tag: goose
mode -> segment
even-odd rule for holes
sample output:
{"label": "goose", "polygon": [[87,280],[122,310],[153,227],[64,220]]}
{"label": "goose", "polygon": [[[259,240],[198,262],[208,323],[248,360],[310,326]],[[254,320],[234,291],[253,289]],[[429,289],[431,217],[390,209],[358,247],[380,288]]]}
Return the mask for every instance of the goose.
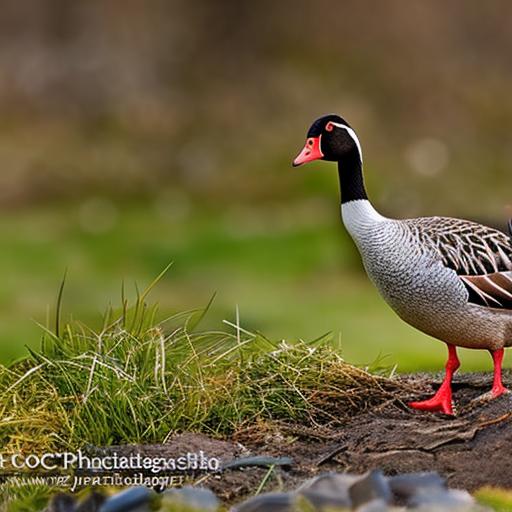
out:
{"label": "goose", "polygon": [[438,216],[407,219],[392,219],[381,215],[368,199],[363,178],[363,159],[360,141],[352,127],[340,116],[332,114],[318,118],[308,130],[305,146],[292,163],[294,167],[316,160],[337,162],[341,196],[341,212],[344,225],[357,247],[367,274],[385,300],[402,320],[424,333],[445,343],[449,349],[443,382],[433,397],[408,404],[415,409],[454,415],[452,392],[452,378],[460,364],[457,354],[457,347],[488,350],[492,356],[494,367],[494,378],[489,397],[495,398],[507,392],[502,382],[502,364],[505,347],[512,346],[512,239],[501,231],[467,220]]}

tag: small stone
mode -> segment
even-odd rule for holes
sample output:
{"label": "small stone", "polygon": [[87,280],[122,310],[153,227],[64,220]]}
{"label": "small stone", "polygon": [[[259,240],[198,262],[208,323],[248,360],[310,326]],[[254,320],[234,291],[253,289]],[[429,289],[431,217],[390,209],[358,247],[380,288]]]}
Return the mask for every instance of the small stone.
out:
{"label": "small stone", "polygon": [[349,494],[353,507],[356,508],[373,500],[381,500],[386,503],[390,503],[392,499],[392,493],[387,480],[380,470],[374,470],[361,477],[350,486],[349,490]]}
{"label": "small stone", "polygon": [[47,508],[47,512],[75,512],[76,505],[76,501],[74,497],[69,494],[64,493],[60,493],[53,496]]}
{"label": "small stone", "polygon": [[310,479],[303,483],[296,491],[300,492],[307,489],[330,494],[348,496],[348,491],[351,485],[360,479],[360,477],[355,475],[338,473],[334,473],[325,473]]}
{"label": "small stone", "polygon": [[134,487],[113,496],[105,501],[99,510],[99,512],[150,512],[149,504],[154,493],[145,487]]}
{"label": "small stone", "polygon": [[432,492],[438,492],[446,489],[446,481],[436,472],[427,472],[423,473],[415,473],[405,474],[388,477],[388,482],[393,493],[398,500],[407,500],[418,493],[427,491]]}
{"label": "small stone", "polygon": [[295,499],[295,495],[288,493],[268,493],[253,497],[240,504],[230,509],[230,512],[293,512]]}
{"label": "small stone", "polygon": [[329,510],[342,508],[343,509],[350,508],[351,504],[350,499],[346,496],[340,495],[338,496],[311,490],[303,490],[298,496],[304,498],[312,506],[314,510],[318,510],[322,511],[325,509]]}
{"label": "small stone", "polygon": [[325,473],[307,481],[296,490],[297,494],[303,496],[315,506],[320,507],[324,506],[339,507],[351,507],[351,500],[349,496],[349,489],[352,484],[360,478],[356,476],[347,474],[331,473]]}
{"label": "small stone", "polygon": [[98,492],[92,491],[85,499],[81,501],[77,507],[75,512],[98,512],[102,504],[106,501],[106,497]]}
{"label": "small stone", "polygon": [[374,499],[362,505],[355,510],[358,512],[388,512],[390,509],[388,505],[384,500],[380,499]]}
{"label": "small stone", "polygon": [[220,506],[220,502],[216,495],[209,489],[203,488],[198,488],[190,486],[186,486],[179,489],[170,489],[165,491],[162,496],[161,506],[165,509],[165,505],[180,505],[184,507],[188,510],[192,510],[196,509],[202,512],[216,512]]}
{"label": "small stone", "polygon": [[436,492],[431,492],[427,490],[416,494],[409,500],[408,506],[418,510],[435,510],[440,512],[447,511],[467,512],[474,510],[475,500],[467,491],[461,490],[444,490]]}

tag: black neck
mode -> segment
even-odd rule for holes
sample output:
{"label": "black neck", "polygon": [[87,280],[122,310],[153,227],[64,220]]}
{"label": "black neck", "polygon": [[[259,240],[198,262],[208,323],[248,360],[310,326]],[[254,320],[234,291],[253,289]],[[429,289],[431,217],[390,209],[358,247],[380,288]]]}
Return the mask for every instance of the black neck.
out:
{"label": "black neck", "polygon": [[357,149],[355,149],[348,154],[344,156],[342,160],[338,161],[338,171],[340,184],[341,198],[342,204],[353,200],[368,199],[368,197],[366,193],[362,171],[362,164]]}

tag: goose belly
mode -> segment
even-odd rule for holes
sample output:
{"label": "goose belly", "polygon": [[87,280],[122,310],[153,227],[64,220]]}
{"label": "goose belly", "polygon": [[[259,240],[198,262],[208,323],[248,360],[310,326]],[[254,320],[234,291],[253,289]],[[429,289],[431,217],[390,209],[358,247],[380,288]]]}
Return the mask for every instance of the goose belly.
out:
{"label": "goose belly", "polygon": [[468,302],[468,293],[455,272],[445,267],[431,255],[422,251],[420,247],[409,239],[406,234],[397,230],[385,239],[377,234],[370,240],[357,242],[366,272],[385,300],[403,320],[427,334],[446,341],[455,343],[452,339],[463,337],[456,344],[468,345],[471,341],[471,332],[466,336],[460,336],[460,321]]}

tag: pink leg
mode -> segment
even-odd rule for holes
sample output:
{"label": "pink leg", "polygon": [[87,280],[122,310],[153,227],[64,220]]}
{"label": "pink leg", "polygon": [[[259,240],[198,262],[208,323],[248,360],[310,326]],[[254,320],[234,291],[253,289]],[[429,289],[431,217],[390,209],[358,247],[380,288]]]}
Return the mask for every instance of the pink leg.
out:
{"label": "pink leg", "polygon": [[445,376],[442,384],[434,396],[427,400],[409,403],[410,407],[421,410],[435,412],[441,412],[448,415],[453,415],[451,382],[452,382],[453,375],[460,365],[460,362],[457,356],[455,345],[447,344],[449,355],[445,368],[446,368]]}
{"label": "pink leg", "polygon": [[494,351],[490,351],[494,362],[494,377],[493,386],[491,392],[494,398],[499,396],[508,391],[502,384],[502,363],[504,355],[504,348]]}

